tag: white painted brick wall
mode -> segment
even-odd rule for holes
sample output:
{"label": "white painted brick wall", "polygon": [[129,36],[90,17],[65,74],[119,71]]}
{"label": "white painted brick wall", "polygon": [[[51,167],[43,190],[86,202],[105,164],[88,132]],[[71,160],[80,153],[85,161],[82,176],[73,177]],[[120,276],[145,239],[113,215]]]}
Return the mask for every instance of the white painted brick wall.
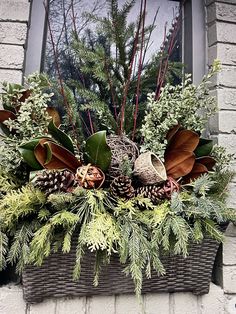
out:
{"label": "white painted brick wall", "polygon": [[224,314],[235,314],[236,312],[236,295],[227,295],[225,299],[224,310]]}
{"label": "white painted brick wall", "polygon": [[[30,6],[30,2],[27,0],[1,0],[0,3],[0,82],[4,81],[8,81],[12,83],[22,83],[24,65],[25,49],[26,40],[27,34],[27,27],[29,16]],[[1,91],[1,85],[0,87],[0,93]]]}
{"label": "white painted brick wall", "polygon": [[211,64],[215,58],[216,59],[221,60],[223,65],[236,65],[236,46],[232,44],[220,43],[216,44],[215,44],[209,48],[208,54],[209,58],[209,63]]}
{"label": "white painted brick wall", "polygon": [[[236,0],[224,0],[213,3],[209,1],[206,3],[212,3],[207,9],[209,20],[208,38],[209,50],[209,64],[216,58],[220,60],[223,66],[221,72],[218,76],[216,82],[218,86],[216,90],[216,96],[220,110],[218,117],[218,129],[220,133],[218,137],[219,144],[227,148],[232,153],[236,154],[236,65],[236,39],[235,35],[236,29]],[[231,314],[236,313],[236,228],[232,223],[228,228],[225,242],[223,246],[223,288],[224,292],[222,313],[226,314]],[[236,188],[235,179],[229,186],[230,191],[229,206],[236,208]]]}
{"label": "white painted brick wall", "polygon": [[217,42],[223,42],[236,44],[236,37],[232,35],[235,34],[236,30],[236,24],[229,24],[225,22],[216,22],[211,26],[209,27],[208,34],[209,46],[211,46]]}
{"label": "white painted brick wall", "polygon": [[17,69],[22,70],[23,65],[24,61],[24,50],[23,46],[5,45],[1,45],[0,48],[0,68],[5,69],[3,68],[10,69]]}
{"label": "white painted brick wall", "polygon": [[28,22],[29,16],[29,10],[30,4],[28,1],[22,0],[24,1],[6,0],[1,0],[0,3],[0,21],[4,21],[21,22]]}
{"label": "white painted brick wall", "polygon": [[[13,286],[0,288],[0,314],[75,314],[222,314],[226,313],[235,314],[231,309],[234,309],[236,299],[232,295],[226,297],[221,288],[211,283],[209,294],[201,296],[195,296],[190,293],[172,293],[146,294],[140,301],[133,295],[107,296],[102,296],[74,298],[48,299],[41,303],[30,305],[26,305],[22,298],[22,292],[20,288]],[[227,307],[227,313],[223,310]]]}
{"label": "white painted brick wall", "polygon": [[0,43],[5,44],[25,45],[27,30],[27,24],[25,23],[18,23],[4,22],[0,22]]}
{"label": "white painted brick wall", "polygon": [[235,1],[232,0],[232,4],[221,2],[215,2],[208,6],[207,11],[208,9],[208,23],[214,22],[217,18],[218,21],[222,21],[235,23],[236,17],[236,9],[234,3],[235,5]]}
{"label": "white painted brick wall", "polygon": [[18,287],[12,285],[12,286],[1,287],[0,290],[0,314],[25,314],[26,310],[26,305],[24,301],[23,300],[23,295],[22,291],[23,290]]}
{"label": "white painted brick wall", "polygon": [[236,110],[236,89],[224,88],[219,88],[217,92],[217,102],[220,109],[230,110]]}

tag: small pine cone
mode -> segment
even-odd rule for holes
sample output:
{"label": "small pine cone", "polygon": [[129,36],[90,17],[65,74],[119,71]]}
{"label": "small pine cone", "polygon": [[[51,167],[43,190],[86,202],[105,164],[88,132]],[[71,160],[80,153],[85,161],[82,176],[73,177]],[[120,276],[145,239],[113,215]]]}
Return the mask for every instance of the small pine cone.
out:
{"label": "small pine cone", "polygon": [[111,183],[110,188],[111,194],[116,197],[122,197],[128,199],[132,198],[134,195],[134,189],[132,185],[132,180],[127,176],[119,175],[121,176],[116,177]]}
{"label": "small pine cone", "polygon": [[38,174],[33,181],[34,186],[38,188],[42,191],[48,196],[52,193],[61,192],[67,192],[68,189],[73,185],[74,181],[74,174],[67,170],[44,170],[43,172]]}
{"label": "small pine cone", "polygon": [[154,205],[158,204],[161,200],[167,199],[171,199],[171,196],[173,192],[178,192],[180,188],[180,186],[173,178],[169,177],[168,176],[167,180],[160,185],[159,186],[151,185],[143,186],[136,189],[135,195],[137,196],[142,195],[142,196],[150,199]]}
{"label": "small pine cone", "polygon": [[138,187],[135,192],[135,195],[138,196],[142,196],[146,198],[148,198],[153,202],[151,203],[155,204],[155,205],[159,203],[163,196],[162,194],[162,190],[160,186],[151,185],[147,185],[147,186]]}

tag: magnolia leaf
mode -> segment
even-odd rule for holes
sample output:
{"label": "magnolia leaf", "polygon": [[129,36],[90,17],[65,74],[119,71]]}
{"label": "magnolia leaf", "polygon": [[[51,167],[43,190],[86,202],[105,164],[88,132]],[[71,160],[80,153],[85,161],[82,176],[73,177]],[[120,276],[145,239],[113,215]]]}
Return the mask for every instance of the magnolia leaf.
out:
{"label": "magnolia leaf", "polygon": [[64,169],[66,168],[74,172],[76,172],[77,168],[81,166],[81,163],[70,151],[63,147],[51,141],[47,141],[45,142],[43,138],[35,148],[34,152],[36,158],[41,165],[42,166],[47,169]]}
{"label": "magnolia leaf", "polygon": [[60,126],[61,122],[60,116],[58,112],[55,108],[51,107],[47,107],[47,109],[46,109],[48,114],[49,114],[50,117],[52,117],[52,120],[54,124],[57,128]]}
{"label": "magnolia leaf", "polygon": [[196,162],[195,163],[191,171],[188,175],[183,178],[183,181],[185,184],[190,182],[194,180],[203,174],[208,173],[208,170],[206,166],[200,163]]}
{"label": "magnolia leaf", "polygon": [[177,132],[180,128],[181,126],[182,125],[178,124],[177,125],[173,127],[173,128],[168,131],[166,138],[168,142],[170,142],[172,138]]}
{"label": "magnolia leaf", "polygon": [[50,146],[48,142],[47,141],[44,145],[46,148],[46,152],[47,152],[46,156],[45,165],[46,165],[51,161],[52,157],[52,152]]}
{"label": "magnolia leaf", "polygon": [[204,165],[208,170],[208,171],[212,170],[216,163],[216,161],[213,157],[207,156],[202,156],[204,157],[197,158],[196,161],[198,163],[200,163]]}
{"label": "magnolia leaf", "polygon": [[193,152],[196,148],[198,146],[199,140],[199,135],[195,132],[188,130],[184,129],[176,132],[174,136],[172,138],[168,147],[167,146],[167,151],[177,150]]}
{"label": "magnolia leaf", "polygon": [[38,170],[42,169],[42,167],[40,163],[37,160],[35,156],[34,151],[35,148],[38,144],[40,140],[41,139],[35,139],[20,146],[19,149],[20,152],[22,157],[27,164],[32,168],[36,170]]}
{"label": "magnolia leaf", "polygon": [[73,143],[70,137],[65,133],[56,127],[52,119],[49,124],[48,127],[48,131],[53,137],[55,139],[63,146],[72,153],[74,154],[74,148]]}
{"label": "magnolia leaf", "polygon": [[9,119],[14,120],[17,118],[15,114],[11,111],[7,110],[0,110],[0,122],[3,122]]}
{"label": "magnolia leaf", "polygon": [[90,163],[99,167],[104,171],[105,171],[109,168],[111,161],[112,154],[110,148],[107,144],[106,139],[106,131],[100,131],[96,133],[95,133],[89,137],[86,141],[86,143],[84,153],[84,158],[86,162]]}
{"label": "magnolia leaf", "polygon": [[191,172],[192,169],[195,161],[195,156],[192,152],[186,151],[172,150],[174,151],[168,152],[165,155],[165,165],[167,173],[167,175],[172,177],[175,179],[186,175]]}
{"label": "magnolia leaf", "polygon": [[197,158],[198,157],[206,156],[210,155],[211,152],[213,148],[213,140],[208,139],[200,138],[199,144],[198,145],[194,152]]}

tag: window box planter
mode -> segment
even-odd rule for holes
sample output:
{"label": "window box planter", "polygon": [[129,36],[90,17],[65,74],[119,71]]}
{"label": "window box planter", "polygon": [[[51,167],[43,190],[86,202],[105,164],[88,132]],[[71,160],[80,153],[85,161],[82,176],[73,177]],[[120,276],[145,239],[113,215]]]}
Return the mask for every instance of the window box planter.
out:
{"label": "window box planter", "polygon": [[[26,302],[31,303],[41,302],[43,299],[51,297],[85,296],[102,295],[125,294],[134,292],[134,283],[130,276],[126,277],[122,271],[125,267],[120,264],[118,256],[112,256],[110,264],[103,267],[99,281],[99,285],[96,288],[93,284],[94,272],[94,254],[87,252],[82,261],[82,269],[79,281],[72,280],[75,256],[75,242],[69,254],[56,253],[47,258],[41,267],[31,266],[26,267],[23,276],[23,284],[24,298]],[[219,247],[219,242],[206,237],[201,244],[192,244],[189,249],[189,254],[187,258],[177,255],[162,256],[162,261],[166,271],[165,276],[159,276],[153,270],[152,278],[143,280],[142,293],[169,292],[191,292],[196,295],[200,295],[208,293],[216,254]]]}

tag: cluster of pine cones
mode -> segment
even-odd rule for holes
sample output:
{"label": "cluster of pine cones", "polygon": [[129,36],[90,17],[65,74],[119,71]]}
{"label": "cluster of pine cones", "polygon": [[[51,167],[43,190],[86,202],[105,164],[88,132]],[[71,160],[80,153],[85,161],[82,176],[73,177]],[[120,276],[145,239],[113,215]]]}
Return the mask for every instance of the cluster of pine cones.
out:
{"label": "cluster of pine cones", "polygon": [[[159,185],[148,185],[139,187],[135,189],[132,184],[132,181],[129,176],[121,175],[112,180],[110,187],[110,191],[113,196],[122,198],[129,199],[135,196],[142,196],[151,200],[153,204],[158,204],[161,200],[166,199],[171,199],[171,194],[175,191],[179,191],[179,184],[173,179],[169,177],[166,181]],[[46,170],[41,173],[37,175],[34,181],[34,186],[38,188],[42,191],[48,196],[52,193],[61,192],[69,192],[75,187],[81,185],[79,179],[81,178],[67,170],[52,170],[50,171]]]}
{"label": "cluster of pine cones", "polygon": [[48,196],[52,193],[61,192],[71,192],[75,187],[80,186],[87,188],[99,188],[103,184],[105,177],[101,170],[98,168],[89,164],[86,166],[80,166],[75,174],[67,170],[46,170],[38,173],[33,181],[34,186],[38,188],[42,191]]}
{"label": "cluster of pine cones", "polygon": [[126,176],[120,175],[114,179],[111,183],[110,188],[111,194],[116,197],[120,197],[124,198],[129,199],[135,196],[142,196],[151,200],[153,204],[158,204],[161,200],[166,199],[170,199],[173,192],[178,192],[180,187],[178,183],[172,178],[168,178],[166,181],[159,185],[148,185],[139,187],[135,189],[132,185],[132,180]]}

